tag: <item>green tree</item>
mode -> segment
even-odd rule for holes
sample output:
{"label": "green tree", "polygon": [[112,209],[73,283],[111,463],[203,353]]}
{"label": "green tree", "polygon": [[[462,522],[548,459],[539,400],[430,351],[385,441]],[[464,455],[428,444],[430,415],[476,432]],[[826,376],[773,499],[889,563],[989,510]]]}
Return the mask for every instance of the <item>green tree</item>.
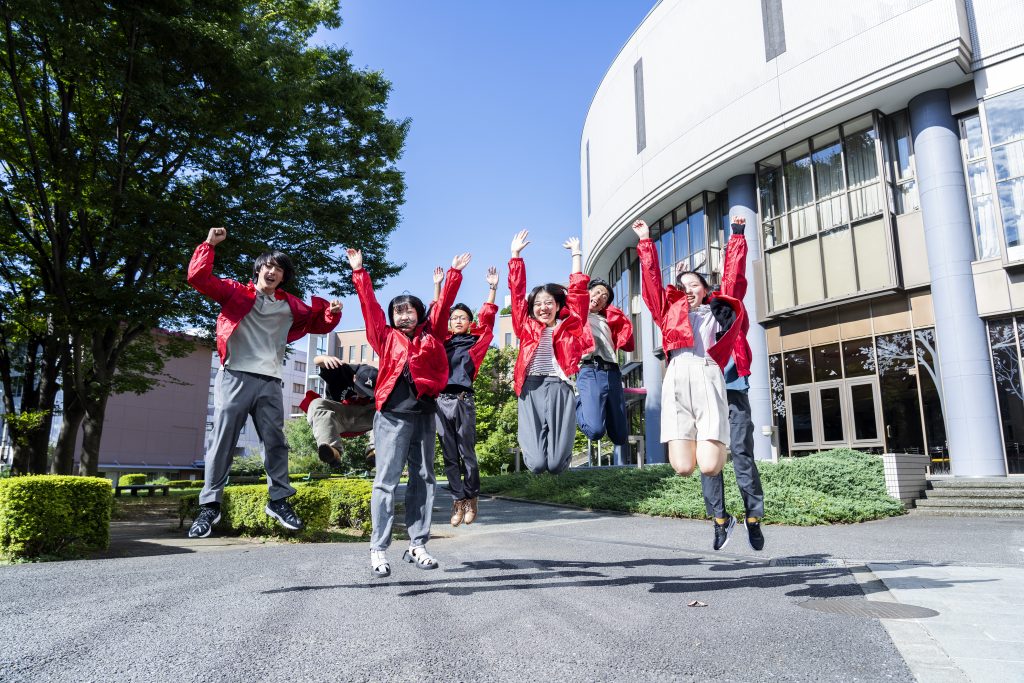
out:
{"label": "green tree", "polygon": [[[95,473],[107,397],[118,390],[118,370],[135,345],[156,345],[151,331],[158,326],[211,325],[215,307],[188,289],[183,276],[192,249],[213,225],[226,225],[230,238],[217,252],[217,273],[245,281],[251,275],[251,259],[268,245],[296,255],[295,294],[309,287],[339,293],[350,290],[341,245],[358,244],[378,283],[399,270],[386,259],[387,237],[395,228],[405,180],[396,167],[409,124],[384,115],[390,86],[380,73],[352,68],[346,49],[310,46],[307,41],[320,28],[340,25],[338,0],[160,0],[148,3],[0,0],[0,242],[30,277],[44,306],[19,312],[50,322],[50,335],[61,347],[51,362],[64,361],[65,429],[77,432],[76,415],[84,422],[82,473]],[[161,373],[161,356],[156,355],[151,374]]]}
{"label": "green tree", "polygon": [[481,473],[487,475],[500,473],[501,465],[514,463],[510,450],[518,445],[517,438],[518,423],[517,400],[513,386],[513,371],[519,349],[509,346],[502,349],[490,348],[481,364],[479,373],[474,383],[474,392],[476,408],[477,455]]}

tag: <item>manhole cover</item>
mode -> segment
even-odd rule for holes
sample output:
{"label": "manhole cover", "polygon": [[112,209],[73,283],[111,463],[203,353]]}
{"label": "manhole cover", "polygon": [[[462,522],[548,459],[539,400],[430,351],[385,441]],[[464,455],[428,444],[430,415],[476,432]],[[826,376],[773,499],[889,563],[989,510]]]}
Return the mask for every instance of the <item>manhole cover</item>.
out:
{"label": "manhole cover", "polygon": [[908,619],[925,618],[937,616],[938,612],[928,608],[912,605],[898,603],[862,600],[808,600],[797,604],[804,608],[826,613],[884,619]]}
{"label": "manhole cover", "polygon": [[837,559],[829,559],[817,557],[798,557],[786,557],[776,558],[770,561],[769,566],[800,567],[846,567],[845,561]]}

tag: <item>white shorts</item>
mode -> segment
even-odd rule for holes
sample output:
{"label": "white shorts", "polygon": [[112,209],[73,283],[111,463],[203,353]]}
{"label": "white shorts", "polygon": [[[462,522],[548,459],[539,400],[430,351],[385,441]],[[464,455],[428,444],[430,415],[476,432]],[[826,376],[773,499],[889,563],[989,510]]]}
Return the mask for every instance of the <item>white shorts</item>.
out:
{"label": "white shorts", "polygon": [[689,355],[679,355],[671,359],[663,380],[661,414],[661,443],[676,440],[706,441],[710,440],[719,441],[728,447],[730,434],[727,396],[723,372],[714,360],[708,357],[702,358]]}

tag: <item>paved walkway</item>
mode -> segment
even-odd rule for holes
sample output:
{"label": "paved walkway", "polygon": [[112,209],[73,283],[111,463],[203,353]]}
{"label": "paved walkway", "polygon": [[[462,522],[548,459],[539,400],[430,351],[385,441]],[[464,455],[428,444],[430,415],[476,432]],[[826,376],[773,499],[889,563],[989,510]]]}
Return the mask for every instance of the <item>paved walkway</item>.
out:
{"label": "paved walkway", "polygon": [[723,552],[712,552],[709,523],[609,514],[496,500],[482,500],[480,521],[469,527],[448,527],[446,497],[438,496],[431,550],[442,563],[441,571],[423,572],[399,561],[403,544],[397,540],[389,553],[395,574],[385,582],[369,579],[366,543],[301,545],[212,538],[189,542],[175,523],[116,530],[108,560],[0,566],[0,679],[15,681],[368,680],[645,680],[1024,681],[1022,603],[1024,599],[1024,535],[1013,520],[910,517],[837,527],[766,527],[767,547],[760,554],[748,548],[741,528]]}

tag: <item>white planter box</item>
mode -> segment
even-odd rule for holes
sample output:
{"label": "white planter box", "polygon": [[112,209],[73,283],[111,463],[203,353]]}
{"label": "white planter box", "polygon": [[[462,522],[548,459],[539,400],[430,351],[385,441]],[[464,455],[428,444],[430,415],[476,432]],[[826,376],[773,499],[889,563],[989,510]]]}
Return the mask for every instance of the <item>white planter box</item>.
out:
{"label": "white planter box", "polygon": [[930,459],[927,454],[891,453],[882,454],[886,487],[889,495],[901,501],[907,509],[913,507],[915,501],[923,496],[927,486],[926,474]]}

